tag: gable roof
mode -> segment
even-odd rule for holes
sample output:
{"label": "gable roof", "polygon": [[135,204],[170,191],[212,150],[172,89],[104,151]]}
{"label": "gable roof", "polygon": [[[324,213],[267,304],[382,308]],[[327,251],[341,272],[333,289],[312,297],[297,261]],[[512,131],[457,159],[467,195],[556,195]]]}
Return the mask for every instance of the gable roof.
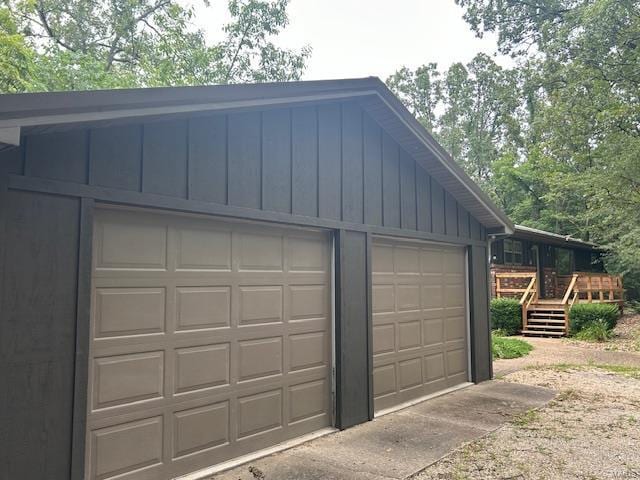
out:
{"label": "gable roof", "polygon": [[286,105],[301,105],[327,101],[357,99],[368,114],[375,120],[446,190],[492,234],[512,233],[515,228],[508,218],[454,161],[378,77],[355,79],[183,87],[173,87],[0,95],[0,148],[19,144],[21,136],[28,133],[48,132],[81,127],[104,125],[170,116],[184,116],[200,112],[212,112]]}
{"label": "gable roof", "polygon": [[521,225],[515,225],[514,238],[522,238],[528,240],[540,241],[562,247],[574,247],[592,250],[599,250],[603,249],[599,245],[592,242],[586,241],[566,235],[562,235]]}

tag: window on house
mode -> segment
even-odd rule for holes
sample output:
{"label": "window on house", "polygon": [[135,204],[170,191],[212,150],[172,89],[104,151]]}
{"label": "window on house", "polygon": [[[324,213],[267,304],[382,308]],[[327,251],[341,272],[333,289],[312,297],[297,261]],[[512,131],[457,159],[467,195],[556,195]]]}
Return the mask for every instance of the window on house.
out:
{"label": "window on house", "polygon": [[504,263],[507,265],[523,265],[523,246],[521,241],[510,239],[504,239]]}
{"label": "window on house", "polygon": [[560,248],[556,248],[556,269],[558,275],[571,275],[573,272],[573,266],[574,262],[573,255],[575,253],[571,250]]}

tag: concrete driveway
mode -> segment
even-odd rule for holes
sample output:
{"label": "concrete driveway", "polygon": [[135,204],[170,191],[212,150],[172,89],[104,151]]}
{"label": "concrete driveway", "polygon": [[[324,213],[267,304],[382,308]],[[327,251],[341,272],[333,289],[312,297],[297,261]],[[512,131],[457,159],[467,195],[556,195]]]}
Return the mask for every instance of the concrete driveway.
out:
{"label": "concrete driveway", "polygon": [[419,472],[464,443],[478,438],[496,429],[517,415],[534,408],[542,407],[554,397],[555,392],[548,389],[497,381],[490,381],[468,387],[377,418],[373,421],[311,441],[297,447],[263,458],[211,477],[217,480],[262,480],[369,479],[373,480],[406,479]]}

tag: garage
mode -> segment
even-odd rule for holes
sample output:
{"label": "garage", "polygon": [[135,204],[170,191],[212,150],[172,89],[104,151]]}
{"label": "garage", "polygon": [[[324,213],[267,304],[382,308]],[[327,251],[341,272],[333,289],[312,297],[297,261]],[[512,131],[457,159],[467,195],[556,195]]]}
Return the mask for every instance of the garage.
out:
{"label": "garage", "polygon": [[0,395],[0,479],[110,480],[206,478],[215,470],[334,430],[351,428],[403,404],[449,388],[492,378],[489,317],[488,242],[513,231],[514,226],[377,77],[356,79],[3,95],[0,109],[0,375],[6,395]]}
{"label": "garage", "polygon": [[330,237],[326,232],[278,228],[254,223],[226,222],[190,216],[164,215],[142,211],[97,209],[95,214],[91,341],[89,375],[89,410],[87,436],[87,478],[167,479],[225,461],[331,425],[331,294]]}
{"label": "garage", "polygon": [[373,296],[373,363],[374,409],[379,412],[469,381],[468,365],[469,359],[467,340],[467,296],[465,262],[465,249],[431,243],[421,243],[382,239],[376,239],[372,250]]}

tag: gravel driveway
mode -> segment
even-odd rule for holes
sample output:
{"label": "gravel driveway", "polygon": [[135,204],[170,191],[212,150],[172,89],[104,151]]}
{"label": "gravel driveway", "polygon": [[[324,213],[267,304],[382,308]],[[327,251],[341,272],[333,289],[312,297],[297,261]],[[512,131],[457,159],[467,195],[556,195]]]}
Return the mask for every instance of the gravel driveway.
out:
{"label": "gravel driveway", "polygon": [[[536,347],[529,356],[520,359],[496,361],[494,365],[496,376],[504,381],[552,388],[558,392],[557,398],[541,410],[532,410],[518,417],[515,421],[479,440],[465,445],[416,476],[418,480],[438,479],[640,479],[640,352],[633,352],[634,343],[621,336],[606,346],[554,339],[526,339]],[[640,316],[625,316],[622,326],[633,339],[640,330]],[[622,349],[615,345],[622,343],[631,347]]]}

